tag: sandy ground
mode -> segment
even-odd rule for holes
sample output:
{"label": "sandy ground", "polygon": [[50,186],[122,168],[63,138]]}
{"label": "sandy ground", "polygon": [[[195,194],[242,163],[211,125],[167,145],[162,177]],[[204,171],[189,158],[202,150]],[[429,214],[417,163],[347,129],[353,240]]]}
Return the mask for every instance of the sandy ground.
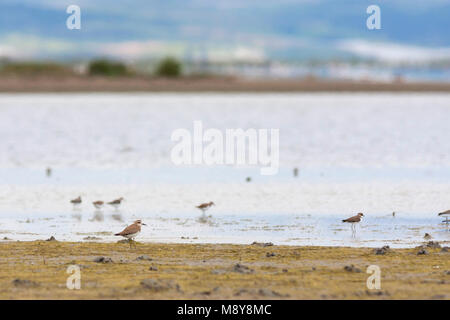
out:
{"label": "sandy ground", "polygon": [[[260,244],[247,245],[211,244],[177,244],[137,243],[136,248],[132,248],[126,243],[77,243],[49,241],[17,242],[1,241],[0,246],[0,299],[450,299],[450,253],[442,248],[425,248],[427,254],[418,255],[419,248],[409,249],[389,249],[382,255],[369,248],[268,246]],[[366,282],[370,274],[365,272],[369,265],[379,265],[381,272],[381,290],[367,290]],[[68,276],[67,269],[71,265],[79,265],[81,274],[81,290],[67,290],[66,283]]]}
{"label": "sandy ground", "polygon": [[450,83],[406,83],[402,82],[388,83],[379,83],[364,81],[359,82],[349,81],[323,81],[311,79],[281,79],[277,80],[251,79],[243,79],[220,77],[187,77],[176,79],[171,79],[136,77],[111,78],[103,77],[73,76],[58,76],[54,77],[42,76],[10,76],[2,75],[0,79],[0,92],[133,92],[314,92],[318,91],[337,92],[343,91],[358,92],[383,91],[392,92],[450,92]]}

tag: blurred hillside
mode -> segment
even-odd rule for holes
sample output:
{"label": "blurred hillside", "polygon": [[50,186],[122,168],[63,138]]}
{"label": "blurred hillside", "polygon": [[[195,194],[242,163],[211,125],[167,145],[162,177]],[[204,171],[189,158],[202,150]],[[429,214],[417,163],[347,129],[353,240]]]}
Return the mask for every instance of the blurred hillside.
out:
{"label": "blurred hillside", "polygon": [[[2,0],[0,4],[0,59],[7,61],[55,61],[70,65],[83,73],[91,60],[101,57],[121,62],[141,74],[153,74],[159,61],[166,56],[172,56],[183,62],[183,74],[214,74],[233,76],[281,78],[314,77],[330,79],[371,80],[390,82],[400,78],[407,81],[450,81],[450,21],[447,16],[450,11],[450,0],[398,0],[394,1],[318,0],[278,0],[254,1],[230,0],[171,0],[167,1],[137,0],[126,2],[99,0],[80,0],[76,2],[81,8],[81,30],[66,29],[67,8],[73,1],[27,0]],[[368,30],[366,26],[366,7],[375,3],[381,7],[382,30]]]}

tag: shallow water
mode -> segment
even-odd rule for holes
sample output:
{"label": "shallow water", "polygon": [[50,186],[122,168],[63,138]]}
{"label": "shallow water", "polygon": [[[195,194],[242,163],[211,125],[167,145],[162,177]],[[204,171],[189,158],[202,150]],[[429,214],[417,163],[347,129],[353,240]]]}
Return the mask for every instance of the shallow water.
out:
{"label": "shallow water", "polygon": [[[221,242],[248,243],[259,241],[283,244],[371,246],[388,245],[402,247],[418,245],[426,231],[439,241],[450,241],[450,233],[436,213],[450,208],[450,95],[444,94],[320,94],[54,94],[0,95],[0,236],[16,240],[44,239],[53,235],[60,240],[81,240],[88,236],[95,236],[104,241],[118,240],[112,235],[138,217],[149,225],[138,238],[143,241],[185,242]],[[201,120],[205,128],[280,129],[280,172],[274,176],[260,176],[258,167],[207,166],[175,167],[170,160],[170,151],[175,144],[170,139],[172,131],[179,128],[192,130],[193,120]],[[118,212],[110,207],[97,212],[90,203],[96,200],[111,200],[121,196],[127,200]],[[361,211],[366,215],[353,237],[349,226],[339,221]],[[194,205],[211,200],[217,204],[207,213],[213,215],[205,222],[199,221],[200,212]],[[75,211],[68,201],[79,195],[83,196],[84,204]],[[293,177],[291,170],[299,167],[299,177]],[[47,177],[45,171],[48,166],[52,168],[51,176]],[[248,183],[244,180],[250,176],[253,180]]]}

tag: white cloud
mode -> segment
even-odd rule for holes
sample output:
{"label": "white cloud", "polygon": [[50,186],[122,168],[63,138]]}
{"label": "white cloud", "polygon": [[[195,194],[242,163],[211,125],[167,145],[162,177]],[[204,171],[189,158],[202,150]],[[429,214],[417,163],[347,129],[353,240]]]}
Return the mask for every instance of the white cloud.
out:
{"label": "white cloud", "polygon": [[384,42],[375,42],[363,40],[346,40],[338,43],[337,48],[341,50],[355,54],[363,57],[372,58],[382,61],[393,63],[399,63],[403,62],[412,63],[420,63],[445,59],[450,59],[450,47],[433,48],[417,46],[396,44]]}

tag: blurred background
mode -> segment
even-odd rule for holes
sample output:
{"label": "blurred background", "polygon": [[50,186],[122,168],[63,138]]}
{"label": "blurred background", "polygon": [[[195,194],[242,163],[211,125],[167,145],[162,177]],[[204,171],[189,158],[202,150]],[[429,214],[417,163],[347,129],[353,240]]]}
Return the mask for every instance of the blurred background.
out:
{"label": "blurred background", "polygon": [[[164,76],[178,76],[207,75],[270,79],[277,78],[305,78],[359,80],[383,82],[404,81],[450,82],[450,0],[409,1],[359,0],[270,0],[260,1],[238,0],[171,0],[167,1],[141,0],[126,2],[99,0],[58,1],[44,0],[2,0],[0,4],[0,70],[3,75],[41,73],[53,75]],[[367,7],[373,3],[381,7],[381,30],[368,30],[366,26]],[[73,3],[81,7],[81,30],[68,30],[66,8]]]}
{"label": "blurred background", "polygon": [[[449,233],[436,213],[450,209],[450,1],[438,0],[353,0],[172,0],[98,1],[1,0],[0,9],[0,236],[15,240],[55,237],[59,240],[84,241],[85,237],[101,236],[103,241],[116,241],[111,230],[120,230],[128,223],[140,218],[152,227],[141,239],[145,241],[202,242],[250,243],[254,241],[307,245],[416,246],[427,232],[435,239],[449,242]],[[273,176],[260,176],[259,166],[210,165],[178,166],[171,161],[172,133],[180,128],[190,130],[198,119],[206,129],[280,129],[279,172]],[[366,217],[356,240],[341,220],[362,211]],[[375,4],[381,8],[381,30],[367,29],[367,7]],[[81,7],[81,30],[69,30],[66,26],[69,5]],[[211,219],[199,221],[197,205],[214,200]],[[98,211],[91,202],[108,201],[121,197],[127,200],[118,211],[108,205]],[[77,209],[69,201],[81,195],[83,202]]]}

